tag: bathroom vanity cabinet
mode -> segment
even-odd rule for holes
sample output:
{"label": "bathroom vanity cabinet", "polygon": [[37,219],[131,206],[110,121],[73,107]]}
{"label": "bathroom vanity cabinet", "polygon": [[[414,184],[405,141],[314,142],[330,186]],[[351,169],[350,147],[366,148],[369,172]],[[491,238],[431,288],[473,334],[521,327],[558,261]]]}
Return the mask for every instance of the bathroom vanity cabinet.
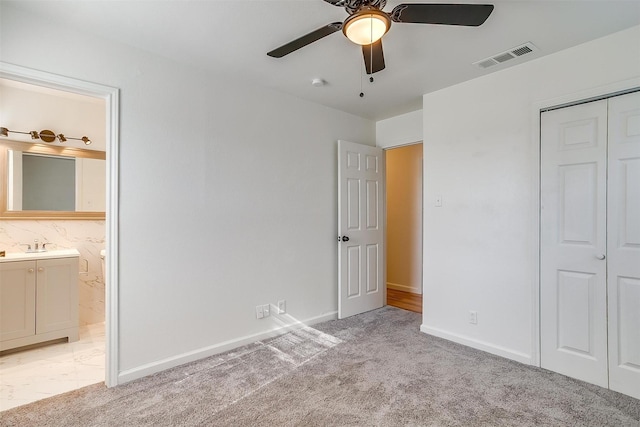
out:
{"label": "bathroom vanity cabinet", "polygon": [[28,254],[9,254],[4,258],[0,258],[0,351],[67,337],[70,342],[79,340],[79,303],[78,274],[79,254],[76,249]]}

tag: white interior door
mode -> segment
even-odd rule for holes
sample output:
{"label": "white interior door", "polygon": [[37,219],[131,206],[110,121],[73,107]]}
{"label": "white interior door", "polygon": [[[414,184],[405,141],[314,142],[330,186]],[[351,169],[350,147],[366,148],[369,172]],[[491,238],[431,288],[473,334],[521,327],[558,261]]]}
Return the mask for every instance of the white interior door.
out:
{"label": "white interior door", "polygon": [[607,253],[608,262],[609,314],[609,384],[612,389],[640,399],[640,92],[609,99],[608,217],[609,219]]}
{"label": "white interior door", "polygon": [[338,317],[344,318],[384,306],[384,223],[383,219],[384,165],[382,149],[343,141],[338,141],[338,254],[339,258],[338,285]]}
{"label": "white interior door", "polygon": [[541,119],[541,232],[540,279],[541,361],[541,367],[608,388],[607,359],[606,213],[607,101],[603,100],[543,113]]}

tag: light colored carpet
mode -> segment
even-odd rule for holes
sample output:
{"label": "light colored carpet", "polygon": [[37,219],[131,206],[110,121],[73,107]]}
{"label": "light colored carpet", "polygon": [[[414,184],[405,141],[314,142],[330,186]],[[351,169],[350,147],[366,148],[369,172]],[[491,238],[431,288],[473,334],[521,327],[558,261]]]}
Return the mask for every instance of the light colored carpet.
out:
{"label": "light colored carpet", "polygon": [[421,315],[390,307],[380,309],[344,320],[328,322],[173,369],[111,389],[96,385],[0,413],[0,426],[119,426],[160,425],[255,426],[615,426],[640,426],[640,401],[608,390],[537,368],[527,366],[418,332]]}

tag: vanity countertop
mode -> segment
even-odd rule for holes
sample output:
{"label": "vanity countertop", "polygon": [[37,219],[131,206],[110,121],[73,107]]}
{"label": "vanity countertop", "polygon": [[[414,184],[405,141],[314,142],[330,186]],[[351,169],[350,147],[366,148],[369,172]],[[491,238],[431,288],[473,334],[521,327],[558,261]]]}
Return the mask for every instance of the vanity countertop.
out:
{"label": "vanity countertop", "polygon": [[6,253],[5,257],[0,257],[0,263],[4,262],[23,261],[58,258],[79,257],[79,252],[75,249],[66,249],[62,250],[52,250],[44,252],[30,253],[18,252],[20,253]]}

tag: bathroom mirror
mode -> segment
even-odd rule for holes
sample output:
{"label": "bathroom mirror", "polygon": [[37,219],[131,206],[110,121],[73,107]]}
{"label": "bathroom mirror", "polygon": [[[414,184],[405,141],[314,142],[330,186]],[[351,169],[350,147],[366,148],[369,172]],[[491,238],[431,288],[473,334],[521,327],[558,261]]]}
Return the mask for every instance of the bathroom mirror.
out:
{"label": "bathroom mirror", "polygon": [[105,152],[4,140],[0,144],[0,156],[2,187],[2,204],[0,210],[0,219],[105,219],[106,185],[106,169]]}

